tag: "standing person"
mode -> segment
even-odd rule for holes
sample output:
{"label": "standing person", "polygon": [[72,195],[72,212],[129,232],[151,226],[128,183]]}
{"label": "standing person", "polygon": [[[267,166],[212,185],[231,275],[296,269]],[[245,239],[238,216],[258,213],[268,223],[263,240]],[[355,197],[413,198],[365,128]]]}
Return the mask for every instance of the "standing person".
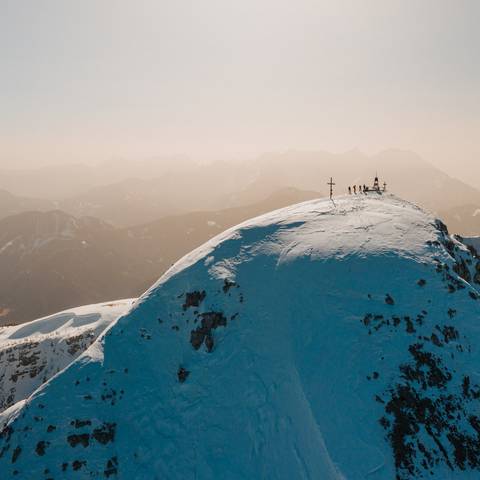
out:
{"label": "standing person", "polygon": [[358,193],[356,191],[356,185],[353,186],[354,194]]}
{"label": "standing person", "polygon": [[350,196],[352,192],[351,193],[351,188],[352,187],[348,186],[348,192]]}

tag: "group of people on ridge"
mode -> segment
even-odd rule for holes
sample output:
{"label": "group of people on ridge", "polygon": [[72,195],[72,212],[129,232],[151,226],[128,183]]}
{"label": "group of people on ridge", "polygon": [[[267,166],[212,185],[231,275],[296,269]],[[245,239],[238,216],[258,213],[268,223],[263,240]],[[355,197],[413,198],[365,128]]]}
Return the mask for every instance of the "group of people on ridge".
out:
{"label": "group of people on ridge", "polygon": [[[372,192],[378,192],[376,193],[386,192],[386,187],[387,185],[385,181],[383,184],[383,188],[380,188],[379,180],[378,175],[376,175],[374,181],[373,187],[369,187],[364,184],[363,186],[361,185],[353,185],[353,193],[355,194],[359,193],[359,194],[363,193]],[[348,185],[348,193],[352,195],[352,187]]]}
{"label": "group of people on ridge", "polygon": [[[369,190],[367,186],[365,185],[358,185],[358,192],[359,194],[368,192]],[[357,194],[357,185],[353,185],[353,193],[356,194]],[[348,186],[348,193],[351,194],[352,194],[352,187],[350,186]]]}

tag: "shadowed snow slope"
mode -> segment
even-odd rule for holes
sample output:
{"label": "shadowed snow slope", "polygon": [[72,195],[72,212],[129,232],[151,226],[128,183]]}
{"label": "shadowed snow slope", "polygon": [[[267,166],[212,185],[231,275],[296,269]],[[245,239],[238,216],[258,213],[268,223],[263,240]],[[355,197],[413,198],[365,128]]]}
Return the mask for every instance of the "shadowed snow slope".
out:
{"label": "shadowed snow slope", "polygon": [[0,412],[17,402],[26,398],[32,394],[34,390],[64,368],[88,348],[109,324],[123,314],[132,306],[133,300],[122,300],[113,302],[76,308],[43,318],[18,326],[0,328]]}
{"label": "shadowed snow slope", "polygon": [[476,236],[478,237],[468,237],[464,238],[464,243],[471,246],[477,251],[477,256],[480,249],[480,237]]}
{"label": "shadowed snow slope", "polygon": [[448,235],[443,224],[413,205],[392,196],[373,194],[326,200],[309,201],[253,219],[222,234],[179,261],[141,299],[128,314],[116,321],[80,358],[38,390],[24,405],[9,411],[9,423],[2,433],[0,470],[5,477],[16,474],[15,478],[218,479],[304,479],[327,480],[438,478],[478,479],[480,474],[479,297],[472,279],[479,260],[466,246]]}

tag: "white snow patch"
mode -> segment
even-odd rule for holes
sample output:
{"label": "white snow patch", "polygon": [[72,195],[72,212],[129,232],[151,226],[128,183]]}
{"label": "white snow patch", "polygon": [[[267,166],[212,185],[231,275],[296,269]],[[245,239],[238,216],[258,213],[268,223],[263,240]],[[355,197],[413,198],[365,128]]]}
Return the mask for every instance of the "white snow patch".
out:
{"label": "white snow patch", "polygon": [[0,328],[0,377],[1,381],[0,396],[0,411],[15,402],[28,397],[41,385],[62,370],[92,345],[89,355],[90,359],[101,359],[102,355],[101,345],[95,346],[97,337],[133,306],[135,299],[125,299],[112,302],[90,305],[76,308],[45,317],[20,325]]}

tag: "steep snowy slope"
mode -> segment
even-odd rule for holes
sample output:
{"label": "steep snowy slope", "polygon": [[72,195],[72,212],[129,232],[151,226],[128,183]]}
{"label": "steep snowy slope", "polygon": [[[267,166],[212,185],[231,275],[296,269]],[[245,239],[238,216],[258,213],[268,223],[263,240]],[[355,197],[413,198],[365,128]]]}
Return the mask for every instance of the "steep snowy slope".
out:
{"label": "steep snowy slope", "polygon": [[328,200],[309,201],[258,217],[220,235],[178,262],[129,312],[104,333],[85,354],[36,392],[23,407],[9,409],[1,442],[0,472],[13,478],[216,479],[350,479],[478,479],[480,475],[480,332],[478,291],[469,284],[478,262],[466,246],[448,235],[443,224],[416,207],[394,197],[374,194]]}
{"label": "steep snowy slope", "polygon": [[34,390],[64,368],[88,348],[105,328],[131,307],[134,301],[130,299],[95,305],[91,305],[73,309],[18,326],[0,328],[0,412],[32,394]]}

